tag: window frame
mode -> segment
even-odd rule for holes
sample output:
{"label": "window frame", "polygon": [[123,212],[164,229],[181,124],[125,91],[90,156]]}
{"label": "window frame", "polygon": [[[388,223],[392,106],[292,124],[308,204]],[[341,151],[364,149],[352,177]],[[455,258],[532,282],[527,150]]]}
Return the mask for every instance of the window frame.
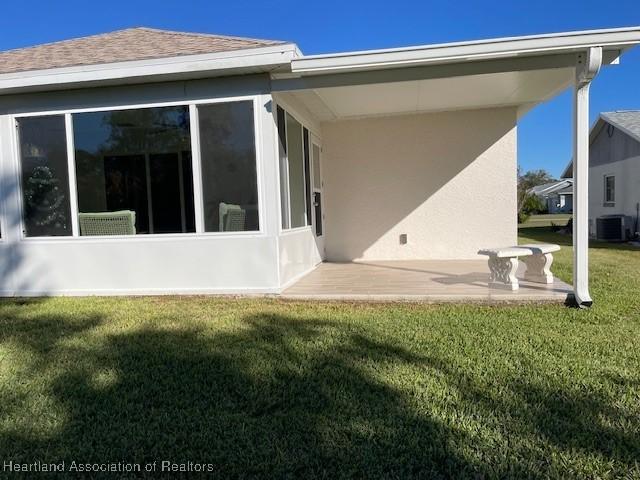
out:
{"label": "window frame", "polygon": [[[97,107],[28,112],[10,115],[10,121],[13,126],[12,145],[14,171],[20,180],[22,173],[18,133],[18,120],[22,118],[58,115],[64,116],[69,175],[70,203],[72,219],[72,236],[49,236],[27,237],[25,233],[24,211],[22,186],[18,184],[17,193],[20,197],[18,211],[20,220],[18,226],[20,233],[19,240],[27,242],[51,242],[62,243],[66,242],[143,241],[172,241],[180,238],[235,237],[246,237],[253,238],[266,236],[263,176],[263,149],[260,143],[262,139],[262,127],[259,119],[261,104],[259,95],[244,95],[240,96],[177,101],[112,105]],[[72,115],[76,114],[169,107],[184,106],[189,111],[195,219],[196,232],[159,233],[136,235],[81,236],[79,231],[78,216],[77,185],[75,167],[75,151]],[[254,145],[256,168],[259,230],[227,232],[204,232],[204,211],[202,189],[201,162],[198,105],[240,102],[252,101],[253,110]]]}
{"label": "window frame", "polygon": [[[616,199],[616,176],[613,174],[603,174],[603,206],[608,207],[614,207],[616,202],[615,197]],[[612,188],[613,198],[608,200],[607,193],[608,193],[607,188],[607,183],[610,178],[614,179],[613,180],[613,190]]]}
{"label": "window frame", "polygon": [[[281,106],[276,104],[274,109],[275,131],[275,143],[277,151],[278,165],[278,173],[277,177],[279,202],[278,209],[279,223],[279,232],[287,231],[291,230],[290,207],[289,171],[288,164],[288,145],[287,134],[286,117],[287,111]],[[280,135],[280,129],[281,127],[284,135],[284,143]],[[280,124],[280,120],[279,112],[282,111],[282,127]],[[283,211],[286,207],[286,217]],[[282,143],[283,152],[281,152],[281,145]]]}
{"label": "window frame", "polygon": [[[26,231],[23,180],[22,155],[20,147],[19,128],[18,119],[23,118],[27,118],[51,116],[59,116],[63,117],[65,128],[65,144],[67,152],[67,169],[70,169],[69,152],[69,134],[66,113],[54,112],[53,113],[22,115],[15,115],[11,117],[11,122],[13,126],[13,134],[11,139],[14,156],[16,179],[15,177],[16,192],[18,196],[18,207],[19,221],[18,226],[20,234],[18,240],[25,241],[37,241],[43,239],[64,241],[75,238],[73,229],[74,222],[73,217],[77,223],[77,201],[76,204],[76,211],[74,211],[71,199],[75,194],[76,190],[75,185],[71,183],[71,177],[68,171],[69,202],[70,214],[72,218],[72,230],[71,235],[33,236],[27,236]],[[75,180],[75,171],[73,177]]]}
{"label": "window frame", "polygon": [[[8,202],[8,198],[4,201],[0,201],[0,245],[6,242],[6,238],[7,232],[6,227],[5,218],[7,218],[7,211],[5,206]],[[0,175],[0,198],[3,198],[3,194],[5,187],[3,180],[4,175]],[[2,161],[0,158],[0,168],[2,168]]]}
{"label": "window frame", "polygon": [[[309,178],[312,182],[307,185],[307,174],[305,160],[305,150],[304,133],[306,129],[309,140],[309,158],[311,158],[311,138],[314,137],[320,140],[320,137],[307,121],[301,116],[285,102],[274,99],[273,117],[275,122],[275,149],[278,160],[278,195],[279,199],[278,210],[278,216],[279,220],[278,225],[280,235],[308,230],[313,231],[313,221],[312,217],[308,217],[307,194],[309,188],[312,195],[313,190],[313,167],[309,161]],[[301,125],[302,141],[302,151],[304,186],[305,209],[306,225],[298,227],[291,227],[291,206],[289,172],[289,157],[288,130],[286,124],[286,118],[288,114]],[[286,179],[281,178],[280,172],[279,131],[279,126],[277,112],[278,108],[283,109],[285,121],[284,127],[286,144],[285,143]],[[289,227],[283,228],[282,203],[281,195],[282,193],[281,184],[284,179],[287,186],[286,192],[287,198],[288,219]]]}

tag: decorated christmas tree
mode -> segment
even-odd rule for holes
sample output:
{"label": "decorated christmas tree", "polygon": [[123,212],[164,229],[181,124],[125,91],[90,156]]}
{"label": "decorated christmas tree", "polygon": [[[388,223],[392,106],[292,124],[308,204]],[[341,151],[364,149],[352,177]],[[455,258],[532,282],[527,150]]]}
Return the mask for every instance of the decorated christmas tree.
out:
{"label": "decorated christmas tree", "polygon": [[32,225],[38,228],[45,228],[51,234],[51,230],[66,230],[68,221],[64,206],[65,195],[59,185],[59,181],[48,166],[36,166],[32,171],[30,176],[27,178],[25,188],[25,199],[26,215],[31,221]]}

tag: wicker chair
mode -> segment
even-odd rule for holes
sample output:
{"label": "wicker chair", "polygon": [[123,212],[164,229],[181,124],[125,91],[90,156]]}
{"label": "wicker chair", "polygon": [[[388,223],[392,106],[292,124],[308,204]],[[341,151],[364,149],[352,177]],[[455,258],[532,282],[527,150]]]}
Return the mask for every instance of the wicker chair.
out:
{"label": "wicker chair", "polygon": [[219,231],[245,231],[245,225],[246,211],[238,205],[220,203],[219,208]]}
{"label": "wicker chair", "polygon": [[80,235],[85,236],[127,235],[136,235],[135,222],[135,211],[124,210],[123,211],[86,213],[78,213],[79,217]]}

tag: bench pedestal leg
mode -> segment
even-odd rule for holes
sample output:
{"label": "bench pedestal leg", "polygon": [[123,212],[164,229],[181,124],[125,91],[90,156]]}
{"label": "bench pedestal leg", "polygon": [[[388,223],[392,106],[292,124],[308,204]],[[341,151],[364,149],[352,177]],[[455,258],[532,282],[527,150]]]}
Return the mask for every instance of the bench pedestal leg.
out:
{"label": "bench pedestal leg", "polygon": [[534,255],[523,258],[523,260],[526,265],[526,271],[524,276],[525,280],[537,283],[552,284],[554,280],[550,268],[553,262],[553,256],[550,252],[546,254],[542,254]]}
{"label": "bench pedestal leg", "polygon": [[518,267],[518,258],[505,258],[491,257],[488,262],[490,273],[490,280],[489,287],[511,290],[513,291],[518,290],[519,284],[515,274]]}

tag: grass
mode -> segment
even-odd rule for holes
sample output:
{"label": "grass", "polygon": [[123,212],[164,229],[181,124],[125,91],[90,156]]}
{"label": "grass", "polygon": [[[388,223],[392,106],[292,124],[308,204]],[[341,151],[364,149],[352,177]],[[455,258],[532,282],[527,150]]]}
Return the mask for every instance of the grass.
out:
{"label": "grass", "polygon": [[[211,463],[211,477],[227,478],[640,478],[640,250],[600,244],[591,249],[593,308],[585,312],[556,305],[507,306],[296,303],[262,299],[178,298],[60,298],[28,301],[10,300],[0,302],[0,457],[3,462],[143,462],[161,461]],[[567,245],[568,238],[539,228],[523,230],[523,240],[548,240]],[[570,281],[570,248],[564,248],[556,257],[555,272]]]}
{"label": "grass", "polygon": [[545,227],[549,227],[553,225],[560,226],[565,226],[571,217],[571,214],[539,214],[537,215],[531,215],[525,223],[519,225],[519,228],[528,228]]}

